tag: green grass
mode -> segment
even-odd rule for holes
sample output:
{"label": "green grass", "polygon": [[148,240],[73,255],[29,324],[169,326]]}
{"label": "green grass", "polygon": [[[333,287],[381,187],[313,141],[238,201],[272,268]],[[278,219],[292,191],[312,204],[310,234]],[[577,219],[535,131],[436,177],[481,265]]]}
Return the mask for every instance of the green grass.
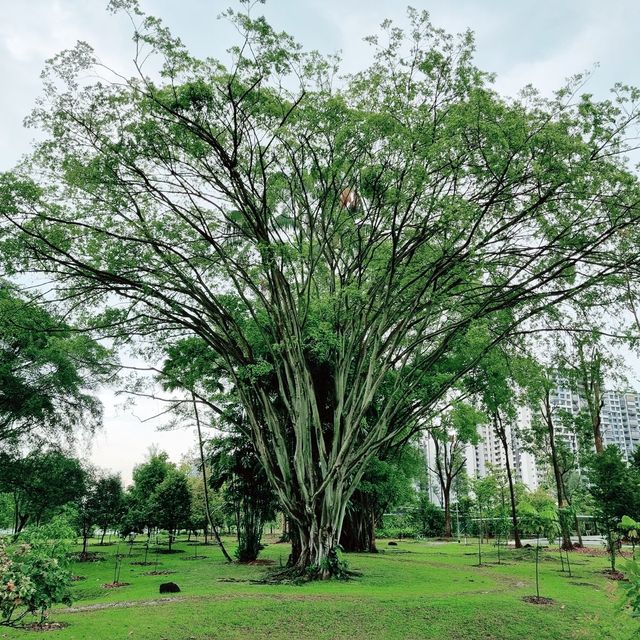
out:
{"label": "green grass", "polygon": [[[314,640],[335,639],[495,639],[613,639],[628,640],[639,636],[640,623],[619,607],[620,589],[602,574],[608,559],[572,554],[573,578],[561,573],[558,553],[546,551],[541,566],[541,595],[555,599],[553,606],[527,604],[521,597],[535,594],[533,551],[505,551],[506,564],[498,566],[494,548],[484,544],[483,560],[491,563],[477,568],[476,545],[405,541],[393,548],[380,541],[381,554],[348,554],[349,567],[363,573],[362,577],[346,582],[310,583],[302,586],[254,584],[265,572],[265,566],[226,565],[217,547],[198,546],[197,553],[207,559],[189,560],[195,548],[183,541],[175,546],[181,552],[171,555],[150,553],[149,559],[161,563],[156,567],[142,567],[130,564],[143,559],[142,544],[134,544],[132,556],[123,558],[120,580],[131,585],[106,591],[102,585],[113,580],[115,552],[128,553],[127,545],[91,546],[90,550],[104,553],[105,561],[73,564],[73,572],[87,578],[74,584],[75,602],[72,609],[54,608],[49,619],[68,623],[68,628],[50,632],[50,636],[61,640],[140,639],[169,640],[310,638]],[[260,558],[284,564],[289,552],[288,545],[270,544]],[[159,596],[159,583],[174,580],[183,592],[170,596]],[[0,638],[25,638],[30,632],[0,627]],[[141,573],[156,569],[177,572],[162,576],[145,576]]]}

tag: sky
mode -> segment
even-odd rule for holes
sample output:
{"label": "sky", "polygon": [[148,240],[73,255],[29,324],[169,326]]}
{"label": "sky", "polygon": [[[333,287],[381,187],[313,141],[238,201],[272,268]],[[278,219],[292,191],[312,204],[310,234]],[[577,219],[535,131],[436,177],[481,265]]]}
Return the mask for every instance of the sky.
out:
{"label": "sky", "polygon": [[[616,81],[640,87],[640,39],[638,35],[640,4],[637,0],[445,0],[435,1],[413,0],[411,6],[429,11],[434,24],[456,34],[469,28],[476,34],[476,65],[497,74],[495,86],[502,94],[513,95],[529,83],[548,94],[573,75],[587,70],[593,71],[585,90],[603,99]],[[41,91],[40,73],[46,59],[81,40],[91,43],[101,61],[117,70],[130,72],[133,53],[131,25],[126,16],[107,13],[105,0],[0,0],[0,76],[3,86],[0,96],[0,171],[9,169],[28,151],[36,133],[21,126]],[[307,48],[317,49],[326,54],[341,50],[345,71],[355,71],[367,64],[371,50],[362,38],[375,32],[386,17],[402,25],[405,14],[405,4],[391,0],[270,0],[253,12],[264,13],[276,29],[290,32]],[[91,441],[83,441],[79,451],[98,466],[121,473],[126,484],[130,481],[133,465],[142,461],[152,443],[167,451],[175,462],[195,445],[195,435],[189,431],[156,431],[162,420],[149,419],[164,409],[159,401],[143,400],[132,406],[112,388],[99,392],[105,408],[104,427]],[[195,55],[220,57],[235,40],[233,28],[216,17],[229,6],[239,6],[232,0],[140,0],[144,12],[159,16]]]}

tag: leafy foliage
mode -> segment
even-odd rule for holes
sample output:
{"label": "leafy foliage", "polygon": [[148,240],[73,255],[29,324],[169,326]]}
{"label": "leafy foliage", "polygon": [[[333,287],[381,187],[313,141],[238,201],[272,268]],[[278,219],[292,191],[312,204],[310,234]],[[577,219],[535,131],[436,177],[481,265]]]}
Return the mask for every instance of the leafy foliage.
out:
{"label": "leafy foliage", "polygon": [[62,603],[70,605],[72,601],[70,590],[71,574],[68,568],[68,558],[70,547],[70,539],[74,537],[74,533],[63,520],[58,519],[47,525],[32,528],[22,536],[20,542],[9,546],[0,540],[0,624],[15,624],[28,614],[39,615],[41,621],[45,618],[48,610],[53,604]]}
{"label": "leafy foliage", "polygon": [[102,406],[90,391],[111,371],[108,361],[109,352],[87,336],[73,331],[72,328],[32,301],[19,295],[16,290],[4,281],[0,281],[0,446],[17,441],[28,436],[35,441],[59,433],[71,435],[72,428],[79,425],[91,429],[100,423]]}

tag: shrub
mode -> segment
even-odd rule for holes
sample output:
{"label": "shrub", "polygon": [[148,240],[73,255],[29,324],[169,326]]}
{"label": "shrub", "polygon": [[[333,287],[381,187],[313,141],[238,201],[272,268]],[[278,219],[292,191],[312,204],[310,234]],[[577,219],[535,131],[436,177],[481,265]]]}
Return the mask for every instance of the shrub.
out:
{"label": "shrub", "polygon": [[444,513],[442,509],[430,502],[426,495],[421,495],[416,508],[411,515],[411,521],[418,534],[427,537],[440,537],[444,535]]}
{"label": "shrub", "polygon": [[618,584],[625,590],[625,602],[630,605],[634,616],[640,617],[640,564],[634,559],[626,562],[624,568],[624,574],[627,581],[622,581]]}
{"label": "shrub", "polygon": [[15,625],[27,615],[39,615],[41,623],[46,617],[48,610],[56,603],[71,604],[70,586],[71,574],[68,568],[69,538],[73,533],[64,522],[57,521],[48,525],[33,528],[23,535],[17,543],[10,545],[0,541],[0,625]]}

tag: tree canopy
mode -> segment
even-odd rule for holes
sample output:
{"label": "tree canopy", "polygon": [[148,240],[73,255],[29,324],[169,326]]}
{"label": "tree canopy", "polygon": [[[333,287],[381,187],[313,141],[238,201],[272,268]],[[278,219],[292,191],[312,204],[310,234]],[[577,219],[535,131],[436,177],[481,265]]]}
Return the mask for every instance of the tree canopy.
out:
{"label": "tree canopy", "polygon": [[43,307],[20,295],[16,288],[0,280],[0,446],[13,444],[26,437],[36,440],[48,437],[55,433],[71,434],[73,427],[80,425],[92,429],[101,421],[101,404],[91,392],[110,370],[108,363],[108,351],[87,336],[78,333]]}
{"label": "tree canopy", "polygon": [[[9,269],[40,271],[55,275],[59,294],[89,328],[128,341],[132,335],[165,343],[195,334],[221,367],[242,405],[249,434],[266,473],[300,538],[298,567],[328,574],[349,498],[376,451],[421,426],[435,405],[495,344],[552,307],[624,270],[637,256],[635,228],[640,220],[640,184],[623,160],[628,129],[637,121],[638,91],[620,86],[613,101],[595,102],[590,95],[579,96],[580,77],[547,100],[530,88],[517,98],[501,98],[491,86],[491,77],[473,65],[473,35],[450,36],[431,24],[427,14],[410,10],[407,32],[385,21],[382,36],[371,36],[372,61],[368,69],[339,79],[339,60],[309,51],[259,18],[229,10],[226,15],[238,28],[241,42],[230,50],[230,62],[196,58],[155,18],[142,15],[135,2],[117,0],[110,7],[129,10],[135,23],[136,75],[92,82],[85,80],[99,60],[86,42],[55,57],[44,72],[44,95],[29,121],[46,135],[26,164],[0,177],[1,249]],[[143,66],[155,58],[159,73]]]}

